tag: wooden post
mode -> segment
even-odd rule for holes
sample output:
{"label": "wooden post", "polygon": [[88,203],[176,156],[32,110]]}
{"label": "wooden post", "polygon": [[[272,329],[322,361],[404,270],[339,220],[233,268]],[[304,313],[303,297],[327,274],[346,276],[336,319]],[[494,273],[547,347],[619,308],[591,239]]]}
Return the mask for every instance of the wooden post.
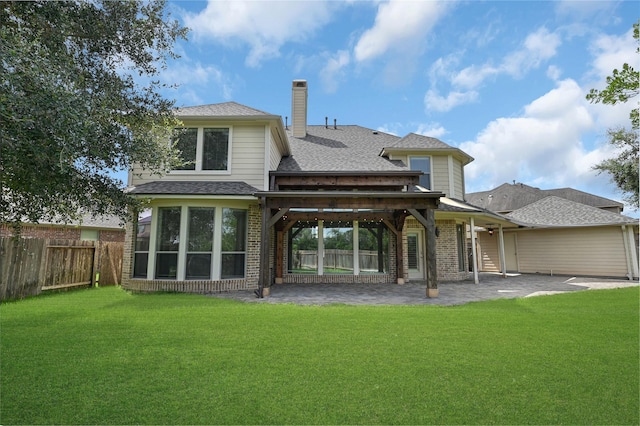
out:
{"label": "wooden post", "polygon": [[283,231],[278,230],[276,233],[276,269],[275,278],[276,284],[282,284],[283,280],[283,264],[284,258],[283,254],[284,246],[283,241],[284,243],[284,235]]}
{"label": "wooden post", "polygon": [[504,239],[503,228],[502,224],[499,224],[499,253],[501,265],[501,271],[503,278],[506,278],[506,263],[505,252]]}
{"label": "wooden post", "polygon": [[423,211],[427,223],[426,230],[426,249],[427,253],[426,260],[426,267],[427,283],[426,296],[430,298],[438,297],[439,292],[437,282],[437,270],[436,247],[435,224],[435,217],[433,209],[427,209]]}
{"label": "wooden post", "polygon": [[269,294],[270,280],[269,258],[270,258],[269,246],[270,238],[270,231],[269,222],[271,218],[271,211],[266,205],[266,199],[262,198],[262,209],[261,233],[260,256],[260,270],[258,286],[258,290],[256,290],[256,296],[261,298]]}

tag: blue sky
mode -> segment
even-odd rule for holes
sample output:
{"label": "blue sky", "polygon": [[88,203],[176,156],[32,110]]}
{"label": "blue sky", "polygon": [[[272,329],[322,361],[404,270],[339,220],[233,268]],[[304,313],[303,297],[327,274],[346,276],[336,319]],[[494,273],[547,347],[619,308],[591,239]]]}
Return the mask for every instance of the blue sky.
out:
{"label": "blue sky", "polygon": [[403,136],[411,132],[433,136],[472,155],[476,160],[465,168],[467,192],[483,191],[513,180],[544,189],[570,187],[618,200],[622,198],[606,175],[597,176],[590,166],[613,154],[605,133],[608,128],[630,125],[628,115],[633,102],[617,106],[591,105],[584,99],[590,88],[603,88],[611,71],[626,62],[640,67],[631,25],[640,17],[638,2],[598,1],[388,1],[190,1],[169,2],[170,14],[191,29],[188,41],[181,41],[175,48],[182,58],[170,62],[161,75],[163,82],[180,85],[178,89],[165,92],[179,107],[233,101],[275,114],[291,117],[291,80],[306,79],[309,87],[308,124],[324,124],[325,116],[342,124],[355,124]]}

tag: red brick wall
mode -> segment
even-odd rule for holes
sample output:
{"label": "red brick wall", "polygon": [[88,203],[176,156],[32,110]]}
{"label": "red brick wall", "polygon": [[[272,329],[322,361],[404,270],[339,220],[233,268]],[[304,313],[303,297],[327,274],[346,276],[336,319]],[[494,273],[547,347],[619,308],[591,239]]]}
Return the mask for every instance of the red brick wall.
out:
{"label": "red brick wall", "polygon": [[[23,224],[22,227],[21,236],[27,238],[59,239],[76,240],[80,240],[81,236],[81,231],[79,227],[72,226],[32,225]],[[100,241],[111,242],[123,242],[125,235],[124,230],[99,230],[99,237]],[[13,231],[11,227],[4,224],[0,226],[0,237],[13,237]]]}

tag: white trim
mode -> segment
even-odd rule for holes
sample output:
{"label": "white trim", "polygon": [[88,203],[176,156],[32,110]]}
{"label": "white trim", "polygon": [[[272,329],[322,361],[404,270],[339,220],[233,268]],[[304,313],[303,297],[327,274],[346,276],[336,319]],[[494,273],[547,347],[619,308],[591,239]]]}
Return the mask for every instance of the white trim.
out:
{"label": "white trim", "polygon": [[353,275],[360,275],[359,254],[359,230],[358,221],[354,220],[352,223],[352,235],[353,257]]}
{"label": "white trim", "polygon": [[[181,206],[180,227],[180,232],[178,248],[177,270],[176,277],[176,281],[184,281],[186,274],[186,263],[187,243],[186,241],[188,237],[188,206]],[[182,262],[181,259],[185,259]]]}
{"label": "white trim", "polygon": [[472,249],[473,269],[474,283],[477,284],[479,283],[478,273],[477,254],[476,242],[475,225],[474,217],[472,215],[470,218],[470,229]]}
{"label": "white trim", "polygon": [[317,269],[317,274],[320,276],[324,275],[324,220],[318,220],[317,223],[318,228],[317,232],[318,244]]}
{"label": "white trim", "polygon": [[147,267],[147,279],[151,280],[154,279],[155,271],[155,263],[156,247],[157,237],[158,219],[159,215],[157,205],[152,208],[152,213],[150,227],[151,225],[150,234],[149,245]]}

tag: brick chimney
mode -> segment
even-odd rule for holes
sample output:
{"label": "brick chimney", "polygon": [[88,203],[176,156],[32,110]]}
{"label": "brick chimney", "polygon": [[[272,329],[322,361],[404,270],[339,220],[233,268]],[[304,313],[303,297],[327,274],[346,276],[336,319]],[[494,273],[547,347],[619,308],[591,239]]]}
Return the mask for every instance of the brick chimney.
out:
{"label": "brick chimney", "polygon": [[294,137],[303,138],[306,136],[307,119],[307,101],[308,93],[306,80],[294,80],[292,84],[292,133]]}

